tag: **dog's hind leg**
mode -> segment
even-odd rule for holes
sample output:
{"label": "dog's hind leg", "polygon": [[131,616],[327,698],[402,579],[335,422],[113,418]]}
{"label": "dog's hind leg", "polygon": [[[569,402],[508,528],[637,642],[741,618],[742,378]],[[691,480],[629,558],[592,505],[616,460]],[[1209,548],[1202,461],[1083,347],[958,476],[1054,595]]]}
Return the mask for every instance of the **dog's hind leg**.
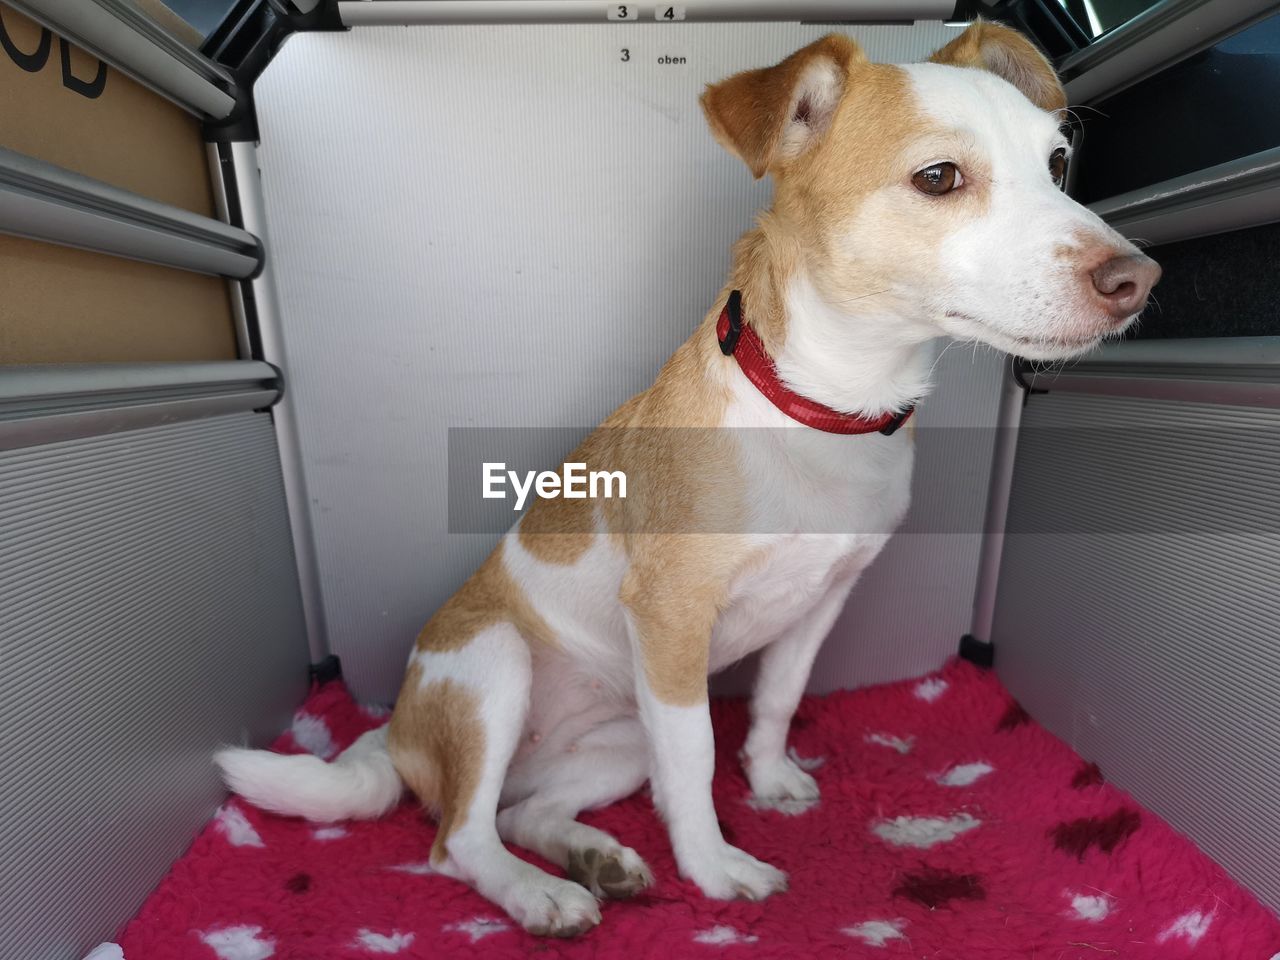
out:
{"label": "dog's hind leg", "polygon": [[508,784],[510,794],[521,799],[497,815],[498,832],[505,840],[538,853],[567,870],[569,877],[600,897],[629,898],[652,883],[652,874],[638,854],[602,830],[578,822],[575,818],[580,811],[603,806],[633,794],[648,778],[648,749],[642,725],[636,717],[608,720],[571,744],[548,743],[552,756],[541,750],[513,768]]}
{"label": "dog's hind leg", "polygon": [[485,627],[459,649],[420,651],[413,656],[389,734],[389,748],[397,770],[424,803],[440,810],[439,829],[432,849],[431,862],[439,872],[462,880],[499,906],[530,932],[539,935],[574,936],[601,922],[597,899],[578,884],[552,876],[512,854],[502,844],[496,826],[496,812],[507,769],[523,727],[531,680],[531,661],[526,641],[510,622]]}

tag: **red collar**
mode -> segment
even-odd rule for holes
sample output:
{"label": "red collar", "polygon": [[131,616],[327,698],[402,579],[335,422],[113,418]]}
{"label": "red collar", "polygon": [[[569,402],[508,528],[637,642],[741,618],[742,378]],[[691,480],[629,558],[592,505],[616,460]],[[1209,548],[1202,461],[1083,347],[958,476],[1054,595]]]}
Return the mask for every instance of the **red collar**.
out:
{"label": "red collar", "polygon": [[892,435],[911,415],[915,407],[910,406],[900,413],[887,413],[874,418],[843,413],[798,394],[783,384],[772,361],[755,331],[741,321],[741,291],[733,290],[718,320],[716,331],[722,353],[735,357],[741,370],[752,383],[772,404],[789,417],[806,426],[829,433],[851,435],[874,433]]}

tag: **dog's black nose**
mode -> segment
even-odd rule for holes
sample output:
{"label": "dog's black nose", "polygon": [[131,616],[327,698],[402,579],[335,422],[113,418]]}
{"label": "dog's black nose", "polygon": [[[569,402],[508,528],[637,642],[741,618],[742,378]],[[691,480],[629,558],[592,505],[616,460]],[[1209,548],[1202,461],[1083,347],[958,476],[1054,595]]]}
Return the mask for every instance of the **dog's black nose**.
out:
{"label": "dog's black nose", "polygon": [[1091,273],[1092,284],[1105,310],[1115,319],[1123,319],[1139,313],[1145,306],[1152,287],[1159,281],[1162,273],[1160,266],[1153,260],[1141,254],[1112,257]]}

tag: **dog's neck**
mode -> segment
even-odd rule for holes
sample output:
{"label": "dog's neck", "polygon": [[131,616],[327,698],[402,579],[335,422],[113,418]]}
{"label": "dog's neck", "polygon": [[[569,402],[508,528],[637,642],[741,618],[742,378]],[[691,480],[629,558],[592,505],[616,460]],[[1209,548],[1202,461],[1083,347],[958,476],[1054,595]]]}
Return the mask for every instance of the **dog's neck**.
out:
{"label": "dog's neck", "polygon": [[870,416],[902,411],[930,391],[931,333],[886,312],[873,295],[863,304],[830,303],[810,278],[803,251],[773,217],[766,215],[758,228],[744,236],[736,246],[731,286],[743,292],[743,321],[753,326],[775,363],[782,381],[795,392],[840,412]]}

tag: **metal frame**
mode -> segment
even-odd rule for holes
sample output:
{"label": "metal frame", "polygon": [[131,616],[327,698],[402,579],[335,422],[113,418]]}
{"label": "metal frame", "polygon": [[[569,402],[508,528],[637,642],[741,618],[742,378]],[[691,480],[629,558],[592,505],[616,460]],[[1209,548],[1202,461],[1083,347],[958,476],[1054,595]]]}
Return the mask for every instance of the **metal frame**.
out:
{"label": "metal frame", "polygon": [[[337,4],[342,23],[347,26],[443,24],[598,23],[621,22],[606,15],[614,5],[600,0],[343,0]],[[796,0],[784,3],[777,0],[686,0],[675,5],[683,11],[683,20],[695,22],[772,21],[878,22],[886,23],[950,19],[956,8],[956,0]],[[631,5],[637,22],[656,22],[655,11],[672,5],[645,0]]]}
{"label": "metal frame", "polygon": [[242,278],[256,274],[262,263],[262,248],[254,236],[236,227],[159,202],[0,147],[0,231],[36,239],[208,274]]}
{"label": "metal frame", "polygon": [[[218,143],[206,143],[206,158],[212,185],[216,213],[222,222],[229,224],[239,221],[238,199],[233,209],[233,184],[228,182],[233,176],[233,172],[222,163],[220,149]],[[242,359],[252,359],[253,353],[250,310],[251,306],[247,303],[242,281],[228,278],[227,285],[235,327],[237,344],[237,355]]]}
{"label": "metal frame", "polygon": [[1036,390],[1065,391],[1104,395],[1270,408],[1280,408],[1280,337],[1242,337],[1120,342],[1108,345],[1064,370],[1040,371],[1026,361],[1018,361],[1028,386]]}
{"label": "metal frame", "polygon": [[234,87],[232,76],[227,70],[186,45],[125,0],[9,0],[12,6],[58,34],[114,66],[201,119],[223,119],[233,112],[237,99],[218,84]]}
{"label": "metal frame", "polygon": [[991,642],[1005,534],[1018,442],[1018,435],[1025,395],[1013,375],[1013,368],[1019,361],[1011,358],[1006,366],[1001,388],[1000,404],[988,491],[988,496],[970,632],[973,637],[987,643]]}
{"label": "metal frame", "polygon": [[1165,0],[1058,63],[1070,101],[1074,104],[1093,102],[1112,94],[1214,43],[1280,8],[1276,0],[1215,0]]}
{"label": "metal frame", "polygon": [[1156,244],[1234,230],[1280,220],[1280,148],[1275,148],[1090,204],[1090,208],[1120,232]]}
{"label": "metal frame", "polygon": [[0,367],[0,450],[9,450],[196,419],[262,409],[271,406],[282,395],[277,371],[267,363],[250,361],[24,366]]}
{"label": "metal frame", "polygon": [[[317,662],[329,653],[327,626],[320,590],[320,580],[297,421],[292,398],[286,395],[272,408],[310,650],[313,662]],[[244,226],[266,242],[266,214],[255,142],[236,141],[227,144],[235,184],[230,185]],[[262,269],[250,282],[255,308],[262,359],[272,364],[288,377],[288,360],[273,274],[270,263],[265,263]]]}

